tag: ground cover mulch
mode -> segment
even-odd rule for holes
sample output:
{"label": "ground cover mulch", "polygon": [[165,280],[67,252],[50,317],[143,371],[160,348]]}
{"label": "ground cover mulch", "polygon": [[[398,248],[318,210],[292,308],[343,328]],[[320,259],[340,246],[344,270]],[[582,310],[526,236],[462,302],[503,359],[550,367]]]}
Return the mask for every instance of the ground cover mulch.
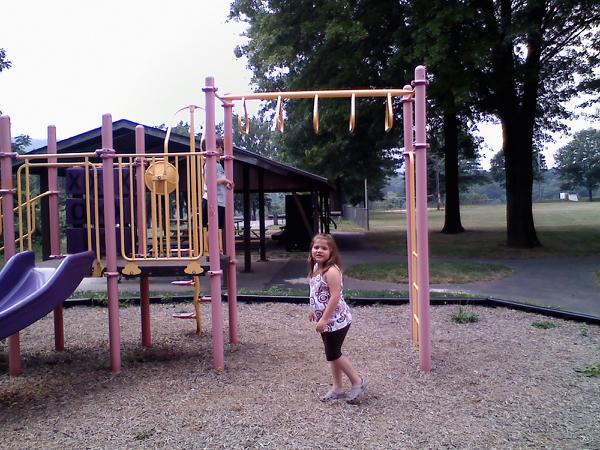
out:
{"label": "ground cover mulch", "polygon": [[[153,348],[140,348],[139,307],[121,308],[123,373],[113,376],[109,369],[107,310],[103,308],[77,307],[65,309],[67,351],[54,353],[51,315],[20,333],[24,374],[12,378],[7,375],[7,340],[0,341],[0,449],[42,448],[46,449],[203,448],[330,448],[433,448],[600,448],[600,379],[576,371],[600,360],[600,327],[501,308],[463,307],[479,316],[478,323],[454,324],[450,319],[460,306],[432,306],[433,371],[424,374],[418,370],[418,350],[408,341],[409,306],[353,307],[354,321],[344,348],[359,372],[369,379],[370,386],[359,405],[349,405],[342,401],[323,404],[317,398],[329,388],[330,376],[323,355],[321,339],[307,320],[307,306],[267,303],[239,305],[241,344],[225,349],[226,369],[222,372],[213,371],[209,305],[203,305],[208,333],[201,337],[194,335],[194,322],[172,319],[172,313],[191,309],[189,304],[153,305]],[[550,329],[538,329],[531,324],[542,320],[556,325]]]}

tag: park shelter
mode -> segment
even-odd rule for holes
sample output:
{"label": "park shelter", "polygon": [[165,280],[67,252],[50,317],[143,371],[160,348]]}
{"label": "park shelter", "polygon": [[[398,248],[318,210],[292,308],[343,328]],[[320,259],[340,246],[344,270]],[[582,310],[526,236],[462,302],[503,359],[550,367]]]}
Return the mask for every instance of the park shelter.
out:
{"label": "park shelter", "polygon": [[[312,229],[324,232],[329,232],[330,193],[333,187],[326,178],[282,163],[253,152],[234,146],[234,192],[243,195],[243,213],[241,220],[243,233],[242,247],[244,251],[244,271],[251,272],[251,244],[253,233],[251,233],[251,213],[250,194],[258,194],[259,210],[259,230],[255,233],[258,237],[260,260],[266,260],[264,197],[265,193],[302,193],[309,194],[312,200],[312,207],[314,211]],[[101,127],[97,128],[57,142],[58,154],[91,152],[101,148]],[[113,121],[113,147],[117,154],[135,154],[135,127],[141,124],[125,119]],[[163,154],[167,130],[144,125],[146,154]],[[188,136],[170,133],[168,145],[169,152],[189,152],[190,140]],[[34,150],[30,153],[47,153],[46,146]],[[47,187],[44,174],[40,173],[42,189]],[[196,151],[200,151],[201,138],[196,138]],[[44,254],[50,254],[45,243]],[[44,236],[44,243],[48,242],[48,236]]]}

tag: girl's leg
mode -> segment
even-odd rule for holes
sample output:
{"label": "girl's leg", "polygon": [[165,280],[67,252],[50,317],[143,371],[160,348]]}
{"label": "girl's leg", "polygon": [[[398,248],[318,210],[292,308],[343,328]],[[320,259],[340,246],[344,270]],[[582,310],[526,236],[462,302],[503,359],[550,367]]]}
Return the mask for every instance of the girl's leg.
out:
{"label": "girl's leg", "polygon": [[339,385],[342,386],[341,374],[344,373],[348,378],[352,384],[352,386],[357,386],[361,384],[361,378],[354,369],[348,357],[342,355],[336,360],[331,362],[332,366],[332,371],[334,379],[334,388],[338,382],[336,379],[336,373],[339,378]]}
{"label": "girl's leg", "polygon": [[343,384],[342,375],[343,373],[341,369],[336,364],[337,359],[336,361],[331,361],[330,364],[333,380],[333,388],[336,392],[340,392],[343,391]]}

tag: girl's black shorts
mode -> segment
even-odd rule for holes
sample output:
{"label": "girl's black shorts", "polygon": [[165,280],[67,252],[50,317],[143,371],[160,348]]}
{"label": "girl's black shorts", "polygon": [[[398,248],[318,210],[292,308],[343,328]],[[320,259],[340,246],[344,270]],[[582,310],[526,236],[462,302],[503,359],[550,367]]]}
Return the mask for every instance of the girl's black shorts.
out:
{"label": "girl's black shorts", "polygon": [[350,327],[350,323],[345,327],[332,332],[326,332],[320,333],[324,344],[326,359],[328,361],[334,361],[342,356],[341,348],[347,333]]}

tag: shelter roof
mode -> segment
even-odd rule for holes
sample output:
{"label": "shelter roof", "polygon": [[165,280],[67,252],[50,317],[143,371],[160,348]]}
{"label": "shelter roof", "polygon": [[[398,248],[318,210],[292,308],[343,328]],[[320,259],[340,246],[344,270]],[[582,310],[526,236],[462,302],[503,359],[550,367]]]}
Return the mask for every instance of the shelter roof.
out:
{"label": "shelter roof", "polygon": [[[234,174],[235,192],[243,192],[243,178],[244,168],[248,170],[250,192],[259,192],[259,172],[263,173],[264,192],[293,192],[316,191],[329,191],[334,189],[327,178],[293,167],[239,147],[234,147]],[[79,153],[92,152],[101,148],[101,128],[97,128],[57,142],[57,153]],[[135,153],[135,128],[141,124],[125,119],[113,121],[113,147],[118,154],[130,154]],[[144,125],[145,141],[145,153],[163,153],[166,130]],[[168,146],[169,152],[185,152],[189,150],[189,137],[177,134],[171,132]],[[43,154],[47,152],[47,145],[29,152]],[[200,152],[200,139],[196,138],[196,149]]]}

